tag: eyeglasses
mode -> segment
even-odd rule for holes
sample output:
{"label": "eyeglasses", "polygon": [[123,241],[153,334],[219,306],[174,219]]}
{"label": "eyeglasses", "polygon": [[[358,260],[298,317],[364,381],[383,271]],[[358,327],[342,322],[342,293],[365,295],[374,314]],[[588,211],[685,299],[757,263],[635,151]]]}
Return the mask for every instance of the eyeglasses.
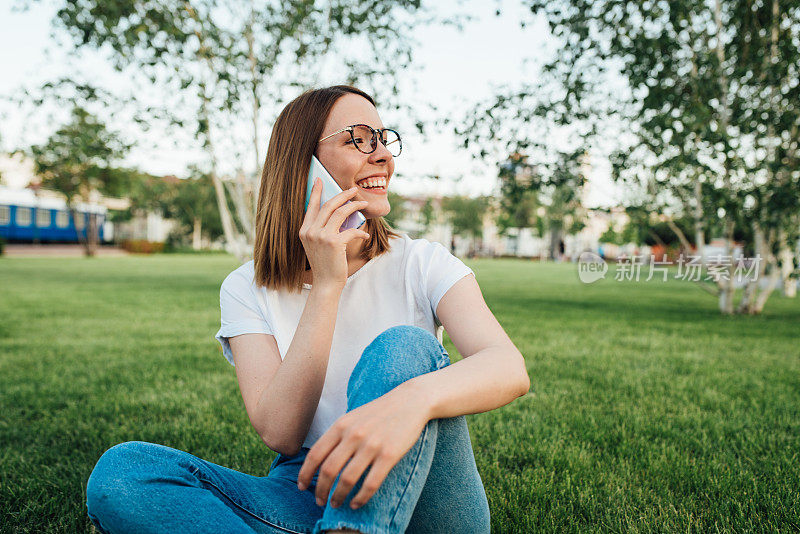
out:
{"label": "eyeglasses", "polygon": [[350,133],[351,141],[356,147],[360,151],[367,154],[374,152],[377,147],[378,134],[380,134],[381,143],[389,150],[393,157],[399,156],[402,150],[402,142],[398,133],[391,129],[382,129],[376,130],[368,125],[362,124],[357,124],[346,127],[319,140],[319,142],[323,141],[335,135],[346,131]]}

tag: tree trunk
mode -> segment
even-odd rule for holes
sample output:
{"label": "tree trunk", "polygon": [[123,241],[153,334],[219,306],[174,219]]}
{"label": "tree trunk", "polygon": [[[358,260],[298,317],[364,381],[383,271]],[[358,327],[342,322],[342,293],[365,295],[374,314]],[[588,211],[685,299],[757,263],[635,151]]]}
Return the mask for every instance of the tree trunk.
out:
{"label": "tree trunk", "polygon": [[203,86],[202,102],[201,107],[201,118],[208,126],[208,130],[206,133],[206,151],[210,157],[211,165],[210,173],[214,187],[226,244],[226,250],[234,255],[243,263],[249,258],[246,250],[247,246],[246,242],[236,231],[231,214],[228,208],[224,187],[221,180],[218,175],[213,140],[211,132],[211,123],[208,111],[209,101],[205,90],[205,86]]}
{"label": "tree trunk", "polygon": [[89,212],[89,220],[87,230],[86,249],[85,247],[86,256],[95,256],[98,243],[98,235],[97,214],[93,212]]}
{"label": "tree trunk", "polygon": [[258,125],[258,121],[260,114],[260,108],[259,87],[261,78],[258,74],[256,57],[254,47],[253,30],[255,11],[251,5],[251,11],[247,29],[248,58],[250,66],[251,81],[252,105],[253,139],[255,163],[255,179],[251,192],[253,222],[258,211],[258,185],[261,174],[262,161],[260,155],[260,146]]}
{"label": "tree trunk", "polygon": [[[769,238],[765,236],[764,231],[758,222],[753,223],[754,241],[756,257],[760,259],[756,278],[748,283],[742,300],[737,308],[737,313],[744,313],[753,315],[761,313],[769,297],[781,280],[780,271],[777,260],[772,251],[775,240],[774,232],[770,232]],[[765,276],[767,265],[770,269],[767,285],[761,288],[761,282]],[[785,238],[783,231],[779,231],[777,238],[779,242]]]}
{"label": "tree trunk", "polygon": [[[237,232],[227,203],[224,187],[218,175],[213,141],[211,117],[209,110],[211,103],[206,88],[206,82],[204,81],[200,85],[201,89],[200,118],[207,128],[205,135],[206,139],[205,148],[210,158],[211,166],[210,173],[214,187],[222,225],[227,251],[235,255],[241,262],[246,261],[250,255],[247,250],[253,244],[248,244],[246,239]],[[210,56],[205,56],[205,63],[209,73],[215,73],[215,68]],[[192,17],[199,22],[196,12],[189,3],[185,3],[185,7]],[[204,36],[198,29],[194,32],[202,46],[205,41]]]}
{"label": "tree trunk", "polygon": [[202,220],[198,217],[194,217],[193,222],[192,245],[193,250],[200,250],[202,247],[201,240]]}
{"label": "tree trunk", "polygon": [[752,313],[755,301],[757,297],[760,281],[764,276],[766,264],[765,236],[762,228],[758,222],[753,222],[752,226],[753,230],[754,246],[755,257],[759,259],[758,267],[754,279],[748,281],[745,287],[742,298],[737,308],[737,313]]}
{"label": "tree trunk", "polygon": [[[729,111],[728,102],[728,83],[725,71],[725,58],[723,41],[722,18],[722,9],[721,0],[715,0],[714,17],[716,29],[716,53],[719,64],[718,80],[720,92],[720,129],[723,137],[726,150],[728,143]],[[728,271],[727,281],[723,277],[718,284],[720,289],[719,296],[719,310],[725,314],[732,314],[734,310],[733,260]],[[736,221],[731,212],[732,204],[730,202],[725,210],[725,257],[732,260],[733,234]],[[726,197],[733,195],[730,173],[731,162],[724,149],[723,175],[724,191]]]}
{"label": "tree trunk", "polygon": [[253,215],[251,214],[249,204],[246,198],[246,186],[244,173],[239,172],[237,178],[237,182],[226,181],[224,184],[227,188],[234,205],[241,226],[245,231],[245,235],[248,242],[255,243]]}
{"label": "tree trunk", "polygon": [[784,237],[779,243],[779,247],[778,256],[780,275],[783,285],[783,295],[789,298],[795,298],[797,289],[797,280],[792,276],[795,270],[794,261],[794,253],[789,245],[788,240]]}
{"label": "tree trunk", "polygon": [[[82,214],[78,213],[75,208],[70,206],[69,210],[71,214],[73,225],[75,229],[78,242],[84,249],[84,253],[87,257],[91,255],[88,250],[88,246],[86,236],[86,232],[85,221]],[[82,225],[79,230],[77,223],[79,214],[81,217]]]}
{"label": "tree trunk", "polygon": [[724,314],[734,314],[734,298],[735,294],[733,260],[733,250],[732,245],[733,241],[734,221],[730,215],[726,211],[725,224],[726,224],[725,241],[725,251],[724,258],[730,258],[730,265],[727,271],[727,276],[720,277],[718,281],[719,291],[719,309]]}
{"label": "tree trunk", "polygon": [[696,180],[694,184],[695,205],[694,214],[694,223],[696,250],[698,255],[699,255],[701,268],[705,267],[705,234],[704,236],[705,224],[703,218],[702,195],[702,185],[699,180]]}
{"label": "tree trunk", "polygon": [[762,312],[767,300],[773,291],[778,285],[780,281],[780,271],[776,262],[774,260],[770,262],[771,270],[768,283],[766,287],[761,289],[760,293],[757,297],[752,309],[751,314],[759,314]]}
{"label": "tree trunk", "polygon": [[666,219],[667,224],[673,232],[678,238],[680,242],[682,247],[687,253],[691,251],[691,244],[688,240],[684,233],[674,222],[670,217]]}
{"label": "tree trunk", "polygon": [[554,260],[558,259],[560,255],[559,243],[561,238],[561,228],[558,224],[550,227],[550,238],[549,255],[549,259]]}

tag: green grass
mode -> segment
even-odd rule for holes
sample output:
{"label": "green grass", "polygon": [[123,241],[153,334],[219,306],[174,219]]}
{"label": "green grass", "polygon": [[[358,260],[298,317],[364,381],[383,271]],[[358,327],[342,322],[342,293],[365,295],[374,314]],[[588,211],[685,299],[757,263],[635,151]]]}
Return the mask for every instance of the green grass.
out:
{"label": "green grass", "polygon": [[[498,410],[468,416],[476,458],[491,505],[493,532],[706,532],[785,531],[800,530],[800,301],[772,296],[762,317],[722,317],[713,298],[686,282],[617,282],[612,278],[589,285],[579,283],[574,265],[505,260],[470,260],[489,306],[527,360],[533,392]],[[0,532],[91,532],[85,508],[85,483],[98,457],[111,445],[132,439],[165,444],[246,473],[265,473],[275,454],[262,444],[247,420],[234,372],[213,337],[219,325],[219,283],[238,263],[228,255],[164,255],[115,258],[0,258]],[[459,356],[448,338],[444,343],[455,362]]]}

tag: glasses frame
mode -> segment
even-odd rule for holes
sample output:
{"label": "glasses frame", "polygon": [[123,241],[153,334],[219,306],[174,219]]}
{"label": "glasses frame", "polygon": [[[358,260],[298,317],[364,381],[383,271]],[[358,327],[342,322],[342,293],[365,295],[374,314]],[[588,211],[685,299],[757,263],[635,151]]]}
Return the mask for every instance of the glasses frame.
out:
{"label": "glasses frame", "polygon": [[[384,141],[384,131],[393,131],[397,137],[397,141],[400,147],[397,156],[392,154],[392,157],[398,157],[402,152],[402,140],[400,135],[396,130],[388,128],[383,128],[377,130],[366,124],[355,124],[346,127],[323,138],[319,139],[319,143],[333,136],[346,131],[350,133],[350,136],[354,146],[361,152],[367,154],[373,153],[377,148],[377,144],[376,139],[379,139],[382,144],[386,147],[387,145]],[[372,133],[372,139],[371,141],[372,151],[366,152],[359,148],[354,138],[354,128],[358,126],[366,126]]]}

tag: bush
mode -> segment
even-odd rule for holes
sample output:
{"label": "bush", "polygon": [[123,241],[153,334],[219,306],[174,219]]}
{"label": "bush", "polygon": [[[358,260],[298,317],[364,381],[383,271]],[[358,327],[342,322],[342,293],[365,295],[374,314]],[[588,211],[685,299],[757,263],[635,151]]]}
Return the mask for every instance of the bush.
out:
{"label": "bush", "polygon": [[5,240],[1,237],[0,238],[0,255],[3,255],[4,253]]}
{"label": "bush", "polygon": [[153,242],[145,240],[123,240],[120,244],[122,249],[132,253],[140,253],[144,254],[159,253],[164,251],[164,242]]}

